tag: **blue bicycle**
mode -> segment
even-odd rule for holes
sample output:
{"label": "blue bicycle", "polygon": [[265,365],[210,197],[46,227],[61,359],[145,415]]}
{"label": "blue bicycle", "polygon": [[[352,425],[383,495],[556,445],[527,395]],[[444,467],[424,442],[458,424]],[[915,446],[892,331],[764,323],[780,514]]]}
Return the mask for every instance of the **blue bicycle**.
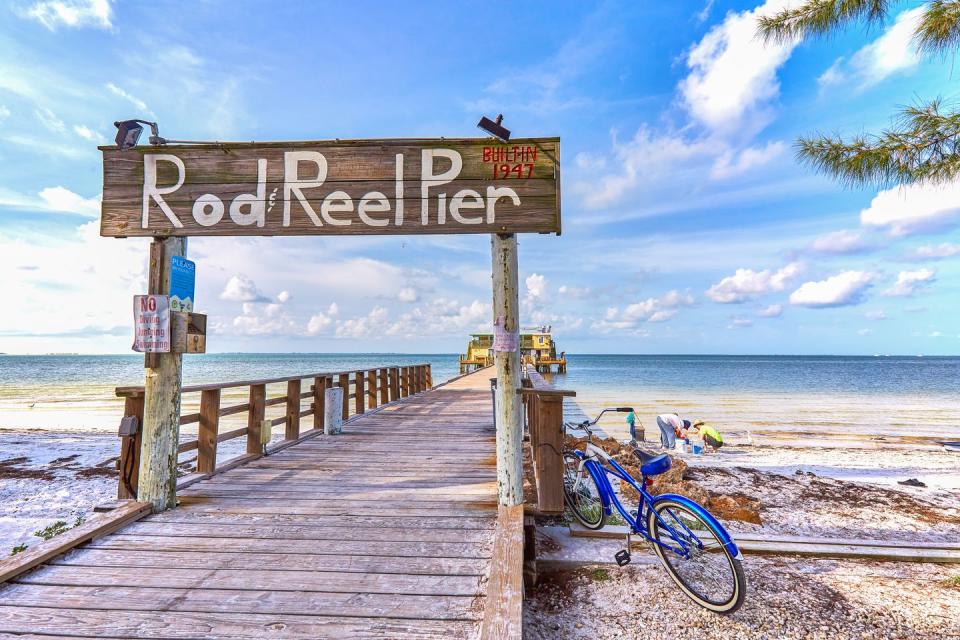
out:
{"label": "blue bicycle", "polygon": [[[671,459],[667,454],[655,455],[634,447],[633,452],[639,458],[642,477],[639,482],[599,446],[592,444],[592,428],[606,412],[630,412],[630,408],[603,409],[594,421],[585,421],[577,426],[588,434],[582,449],[564,450],[564,487],[566,502],[579,522],[586,528],[595,530],[604,527],[614,507],[628,525],[627,548],[615,554],[616,561],[622,567],[630,562],[630,535],[639,535],[649,541],[664,568],[684,593],[698,604],[716,613],[731,614],[741,606],[746,594],[746,581],[741,562],[741,555],[734,541],[719,521],[703,507],[687,497],[673,494],[651,495],[647,489],[653,476],[667,472],[671,466]],[[625,505],[611,484],[608,475],[628,484],[639,493],[638,507],[632,512]]]}

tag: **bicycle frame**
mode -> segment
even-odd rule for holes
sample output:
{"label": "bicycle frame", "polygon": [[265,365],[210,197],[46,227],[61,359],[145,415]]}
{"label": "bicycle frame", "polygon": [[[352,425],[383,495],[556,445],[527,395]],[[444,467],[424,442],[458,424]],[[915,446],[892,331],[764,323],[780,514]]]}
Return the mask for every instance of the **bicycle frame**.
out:
{"label": "bicycle frame", "polygon": [[[613,506],[629,525],[632,534],[639,535],[649,541],[688,559],[692,543],[703,549],[703,543],[681,521],[677,520],[685,531],[679,531],[668,523],[653,509],[655,502],[668,498],[679,502],[715,527],[720,536],[719,543],[730,550],[733,557],[738,557],[739,552],[735,544],[723,526],[707,511],[700,505],[686,497],[674,494],[666,494],[654,497],[646,489],[647,478],[643,475],[639,483],[620,465],[603,450],[591,443],[587,443],[586,452],[578,450],[572,451],[580,461],[579,471],[587,470],[598,487],[603,508],[607,516],[611,515]],[[613,475],[618,479],[626,482],[640,494],[636,517],[632,516],[617,496],[607,475]],[[655,539],[650,534],[645,523],[651,511],[655,513],[660,526],[669,531],[672,538],[680,547],[675,547]]]}

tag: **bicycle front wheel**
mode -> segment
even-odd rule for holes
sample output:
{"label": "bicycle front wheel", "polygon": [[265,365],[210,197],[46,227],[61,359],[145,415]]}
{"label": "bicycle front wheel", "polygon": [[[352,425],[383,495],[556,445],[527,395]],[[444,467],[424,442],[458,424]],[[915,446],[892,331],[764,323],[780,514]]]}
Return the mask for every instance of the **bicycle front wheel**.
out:
{"label": "bicycle front wheel", "polygon": [[581,466],[582,460],[573,453],[568,452],[563,454],[564,470],[564,488],[565,500],[579,522],[585,527],[592,530],[601,529],[606,523],[607,517],[599,489],[592,476],[586,468]]}
{"label": "bicycle front wheel", "polygon": [[717,613],[728,614],[735,612],[743,603],[746,593],[746,581],[741,562],[721,541],[726,538],[723,532],[684,503],[665,497],[655,501],[648,513],[647,526],[654,543],[654,550],[667,572],[684,593],[701,606]]}

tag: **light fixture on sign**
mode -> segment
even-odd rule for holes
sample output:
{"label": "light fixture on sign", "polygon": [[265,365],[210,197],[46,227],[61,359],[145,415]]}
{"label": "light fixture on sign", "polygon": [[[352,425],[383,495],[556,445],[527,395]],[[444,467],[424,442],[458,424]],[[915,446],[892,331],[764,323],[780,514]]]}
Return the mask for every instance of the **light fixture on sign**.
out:
{"label": "light fixture on sign", "polygon": [[503,142],[509,142],[511,131],[502,126],[503,115],[499,114],[495,120],[491,120],[484,115],[478,123],[478,128]]}
{"label": "light fixture on sign", "polygon": [[166,144],[166,140],[159,136],[157,123],[143,120],[135,120],[118,121],[114,123],[118,130],[115,142],[122,151],[136,146],[143,129],[142,125],[148,125],[151,129],[151,134],[148,141],[152,145],[161,145]]}

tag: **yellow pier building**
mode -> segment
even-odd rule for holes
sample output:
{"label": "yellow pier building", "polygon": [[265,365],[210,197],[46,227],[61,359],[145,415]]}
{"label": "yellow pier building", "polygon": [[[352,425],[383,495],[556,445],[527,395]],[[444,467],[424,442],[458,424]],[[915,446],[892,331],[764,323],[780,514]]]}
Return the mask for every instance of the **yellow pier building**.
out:
{"label": "yellow pier building", "polygon": [[[553,365],[557,366],[556,373],[565,373],[567,363],[564,352],[557,353],[556,345],[552,338],[551,327],[547,326],[532,328],[525,328],[521,330],[520,339],[521,359],[522,363],[534,365],[537,371],[543,373],[549,373]],[[472,370],[493,364],[493,334],[489,333],[472,334],[465,353],[460,355],[460,373],[466,373]]]}

